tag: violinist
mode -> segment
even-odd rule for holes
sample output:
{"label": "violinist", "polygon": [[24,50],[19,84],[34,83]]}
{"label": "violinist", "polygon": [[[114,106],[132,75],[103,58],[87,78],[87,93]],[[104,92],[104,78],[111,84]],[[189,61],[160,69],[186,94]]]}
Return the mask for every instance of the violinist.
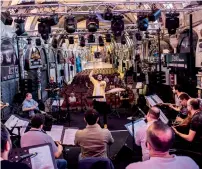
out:
{"label": "violinist", "polygon": [[[174,132],[179,136],[184,139],[190,142],[191,142],[195,139],[201,138],[202,136],[202,111],[200,109],[200,101],[197,99],[192,99],[194,98],[190,99],[189,99],[187,103],[187,107],[189,114],[187,118],[184,121],[188,121],[185,123],[190,123],[190,126],[188,134],[184,134],[180,132],[174,127],[173,128]],[[182,122],[183,124],[183,120]]]}

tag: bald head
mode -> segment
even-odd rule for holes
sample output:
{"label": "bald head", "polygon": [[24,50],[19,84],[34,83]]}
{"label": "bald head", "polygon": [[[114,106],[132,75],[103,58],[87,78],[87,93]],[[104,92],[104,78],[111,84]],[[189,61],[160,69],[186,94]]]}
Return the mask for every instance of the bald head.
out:
{"label": "bald head", "polygon": [[150,108],[148,112],[149,116],[153,119],[159,119],[160,113],[160,111],[158,107],[157,107],[154,106]]}
{"label": "bald head", "polygon": [[54,77],[51,76],[50,79],[50,81],[54,81]]}
{"label": "bald head", "polygon": [[159,120],[160,121],[156,121],[150,125],[150,126],[147,131],[147,141],[150,145],[154,151],[165,152],[167,152],[172,146],[174,139],[174,133],[172,129],[167,125],[163,123],[163,122]]}
{"label": "bald head", "polygon": [[195,110],[199,110],[200,108],[200,101],[198,99],[192,98],[190,99],[189,99],[187,103],[187,107],[189,111]]}

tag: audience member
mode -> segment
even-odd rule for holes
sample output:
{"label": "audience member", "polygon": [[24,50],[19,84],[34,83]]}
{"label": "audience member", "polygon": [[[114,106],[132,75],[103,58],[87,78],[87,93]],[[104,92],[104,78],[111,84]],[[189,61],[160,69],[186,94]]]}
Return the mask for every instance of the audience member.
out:
{"label": "audience member", "polygon": [[[48,135],[42,130],[45,120],[44,116],[40,114],[37,114],[32,118],[31,123],[31,127],[30,131],[29,131],[23,135],[22,134],[21,141],[21,148],[26,147],[43,144],[48,143],[50,143],[51,144],[54,155],[55,158],[59,158],[61,156],[63,149],[62,144],[61,146],[60,142],[56,142],[56,144],[55,143],[52,138]],[[56,162],[58,169],[66,169],[67,163],[67,161],[63,159],[56,159]],[[57,144],[57,147],[56,145]]]}
{"label": "audience member", "polygon": [[89,157],[102,157],[107,158],[107,144],[112,144],[114,141],[110,132],[108,129],[102,129],[97,123],[99,119],[98,114],[95,109],[90,109],[86,111],[85,114],[84,120],[87,124],[86,128],[82,130],[78,130],[75,136],[75,144],[81,147],[81,153],[79,158],[81,159]]}
{"label": "audience member", "polygon": [[27,164],[15,162],[10,162],[8,159],[9,152],[11,151],[12,145],[9,133],[6,128],[2,123],[1,126],[1,158],[0,156],[1,164],[1,168],[4,169],[29,169],[31,168],[26,165]]}
{"label": "audience member", "polygon": [[73,92],[69,95],[71,96],[68,98],[69,100],[70,105],[72,103],[76,103],[76,98],[74,93]]}
{"label": "audience member", "polygon": [[151,124],[147,131],[147,139],[146,144],[149,150],[150,158],[150,159],[143,162],[141,162],[133,163],[126,167],[126,169],[177,169],[186,169],[184,168],[191,169],[199,169],[198,165],[190,158],[185,156],[181,156],[171,155],[169,153],[169,149],[171,148],[174,141],[174,133],[172,129],[170,127],[159,120],[160,121],[156,121]]}
{"label": "audience member", "polygon": [[191,142],[195,139],[200,139],[201,136],[202,138],[202,111],[200,111],[200,101],[197,99],[192,99],[194,98],[190,99],[189,99],[187,103],[187,107],[189,112],[190,120],[190,127],[189,132],[188,134],[184,134],[177,131],[177,129],[173,127],[174,130],[177,135],[190,142]]}
{"label": "audience member", "polygon": [[144,126],[138,129],[135,135],[135,141],[138,146],[141,146],[142,150],[142,159],[143,161],[148,160],[149,160],[149,151],[147,147],[146,146],[146,132],[149,126],[155,121],[159,119],[160,114],[160,110],[156,107],[152,107],[148,112],[146,116],[147,124]]}
{"label": "audience member", "polygon": [[35,114],[35,110],[39,110],[38,105],[38,103],[33,99],[32,98],[32,94],[30,93],[28,93],[27,92],[26,97],[22,104],[22,110],[28,112],[29,112],[29,116],[30,118],[34,116]]}

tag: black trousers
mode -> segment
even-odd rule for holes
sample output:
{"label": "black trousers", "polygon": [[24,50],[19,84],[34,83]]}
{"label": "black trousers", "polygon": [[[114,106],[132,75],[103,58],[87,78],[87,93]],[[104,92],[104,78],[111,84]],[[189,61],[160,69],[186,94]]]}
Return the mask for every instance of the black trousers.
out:
{"label": "black trousers", "polygon": [[[109,105],[105,102],[102,102],[94,100],[93,104],[94,108],[99,114],[99,116],[103,115],[103,123],[106,124],[107,124],[107,114],[110,113],[110,109]],[[99,122],[100,124],[101,126],[101,118]]]}

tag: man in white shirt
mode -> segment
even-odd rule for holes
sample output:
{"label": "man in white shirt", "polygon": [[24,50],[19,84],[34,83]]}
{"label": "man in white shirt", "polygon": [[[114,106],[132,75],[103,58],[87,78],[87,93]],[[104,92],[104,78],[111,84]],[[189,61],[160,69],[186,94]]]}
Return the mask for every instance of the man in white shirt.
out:
{"label": "man in white shirt", "polygon": [[151,124],[147,131],[147,139],[146,144],[149,150],[150,158],[151,159],[141,162],[133,163],[127,166],[126,169],[186,169],[199,169],[198,165],[190,158],[185,156],[181,156],[171,155],[169,153],[169,149],[171,148],[175,138],[174,132],[173,131],[170,127],[159,120],[160,121],[156,121]]}
{"label": "man in white shirt", "polygon": [[146,125],[138,129],[135,135],[135,141],[138,146],[141,146],[142,150],[142,161],[149,160],[149,151],[146,146],[146,132],[149,126],[155,121],[159,119],[160,114],[160,110],[156,107],[152,107],[148,112],[146,117],[147,123],[148,124],[144,124]]}

